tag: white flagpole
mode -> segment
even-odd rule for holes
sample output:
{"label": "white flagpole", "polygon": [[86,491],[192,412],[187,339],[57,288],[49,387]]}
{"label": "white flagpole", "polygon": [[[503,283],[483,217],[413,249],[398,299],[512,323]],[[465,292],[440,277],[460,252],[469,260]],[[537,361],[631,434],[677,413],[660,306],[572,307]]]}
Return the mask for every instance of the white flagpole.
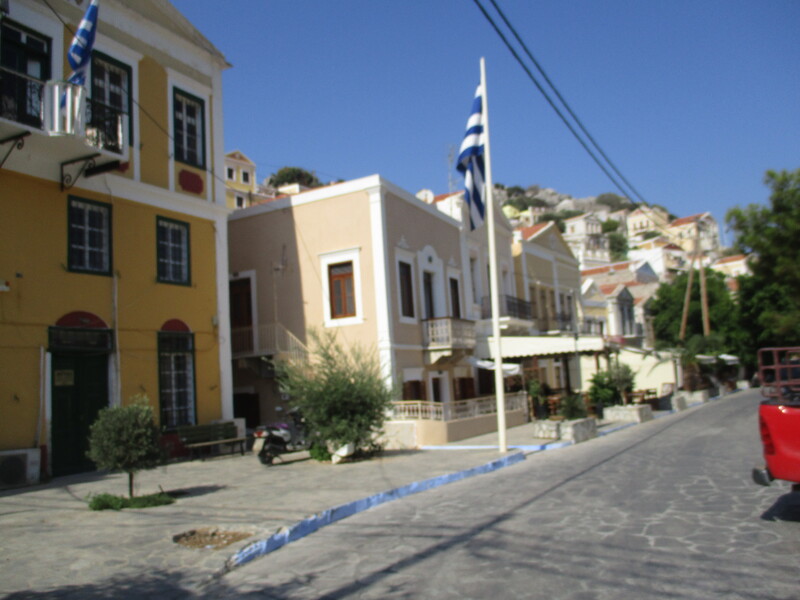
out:
{"label": "white flagpole", "polygon": [[480,59],[483,112],[483,128],[485,148],[484,156],[485,178],[486,219],[488,234],[489,256],[490,296],[492,315],[492,329],[495,365],[495,383],[497,410],[498,438],[499,450],[502,454],[507,452],[504,378],[502,367],[502,359],[499,314],[499,279],[496,246],[494,212],[493,187],[491,165],[487,90],[486,83],[485,58]]}

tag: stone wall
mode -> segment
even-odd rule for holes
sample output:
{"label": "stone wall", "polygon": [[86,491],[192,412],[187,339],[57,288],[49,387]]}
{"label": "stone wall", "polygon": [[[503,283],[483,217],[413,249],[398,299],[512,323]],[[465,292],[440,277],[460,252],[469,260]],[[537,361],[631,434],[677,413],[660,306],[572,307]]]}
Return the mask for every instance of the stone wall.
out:
{"label": "stone wall", "polygon": [[604,408],[604,419],[608,421],[630,423],[628,422],[641,423],[653,419],[652,408],[648,405],[643,404],[641,405],[613,406]]}

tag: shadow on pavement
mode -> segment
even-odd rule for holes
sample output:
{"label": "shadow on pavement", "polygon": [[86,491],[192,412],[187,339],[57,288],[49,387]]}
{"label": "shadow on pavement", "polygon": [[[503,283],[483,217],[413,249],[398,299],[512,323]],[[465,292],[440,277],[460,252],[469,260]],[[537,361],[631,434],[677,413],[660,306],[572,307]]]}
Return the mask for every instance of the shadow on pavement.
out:
{"label": "shadow on pavement", "polygon": [[791,492],[782,496],[766,511],[761,515],[761,519],[769,521],[785,521],[800,522],[800,493],[796,492]]}
{"label": "shadow on pavement", "polygon": [[174,489],[175,490],[166,490],[165,493],[174,498],[189,497],[193,497],[200,496],[216,492],[222,490],[227,489],[228,486],[222,485],[204,485],[202,486],[198,486]]}
{"label": "shadow on pavement", "polygon": [[150,598],[171,599],[185,599],[198,597],[193,593],[181,586],[181,575],[156,571],[146,575],[138,575],[127,577],[116,577],[100,583],[67,586],[44,591],[19,591],[4,597],[4,600],[17,600],[55,598],[62,600],[75,600],[82,599],[89,600],[113,598],[118,599]]}

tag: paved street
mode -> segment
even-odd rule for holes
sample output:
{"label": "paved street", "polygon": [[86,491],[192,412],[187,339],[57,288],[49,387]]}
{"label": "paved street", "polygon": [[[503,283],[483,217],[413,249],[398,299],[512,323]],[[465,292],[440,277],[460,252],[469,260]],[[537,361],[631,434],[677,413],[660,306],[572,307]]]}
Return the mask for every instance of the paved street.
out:
{"label": "paved street", "polygon": [[[215,579],[231,556],[250,543],[327,509],[427,480],[481,468],[498,458],[495,435],[472,439],[467,449],[388,453],[381,458],[334,467],[299,458],[269,469],[250,456],[181,463],[139,474],[137,489],[142,494],[163,489],[181,494],[176,504],[152,509],[94,513],[86,509],[86,497],[99,492],[126,493],[126,476],[97,473],[58,479],[46,485],[0,492],[0,597],[61,599],[239,597],[268,598],[660,598],[798,598],[800,553],[800,497],[787,495],[788,485],[759,488],[749,481],[749,471],[761,455],[756,429],[757,392],[741,393],[575,446],[527,455],[524,461],[379,506],[322,529]],[[173,542],[174,535],[202,526],[253,533],[251,537],[220,549],[186,548]],[[547,440],[533,440],[531,424],[509,430],[509,443],[533,448]]]}
{"label": "paved street", "polygon": [[756,427],[757,392],[747,392],[580,445],[529,456],[524,463],[379,507],[327,528],[238,569],[204,591],[206,595],[275,598],[513,598],[581,599],[658,598],[795,599],[800,597],[800,499],[783,484],[761,489],[749,480],[749,470],[760,458]]}

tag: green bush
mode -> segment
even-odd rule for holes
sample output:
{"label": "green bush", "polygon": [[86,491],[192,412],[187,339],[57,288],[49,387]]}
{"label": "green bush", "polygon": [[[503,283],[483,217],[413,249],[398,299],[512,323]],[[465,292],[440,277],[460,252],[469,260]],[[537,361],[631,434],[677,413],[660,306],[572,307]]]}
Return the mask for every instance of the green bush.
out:
{"label": "green bush", "polygon": [[332,455],[326,446],[318,443],[312,445],[309,450],[309,454],[312,459],[322,462],[326,462],[331,460]]}
{"label": "green bush", "polygon": [[154,420],[152,410],[147,404],[147,396],[136,396],[131,399],[131,405],[105,408],[100,411],[96,420],[91,426],[87,456],[100,468],[125,471],[128,475],[129,496],[133,497],[134,474],[140,470],[153,468],[162,462],[162,453],[159,444],[159,432]]}
{"label": "green bush", "polygon": [[634,390],[635,382],[635,376],[631,368],[626,363],[621,363],[617,362],[611,364],[608,372],[611,381],[618,391],[620,396],[623,397],[625,393],[629,393]]}
{"label": "green bush", "polygon": [[94,511],[107,510],[120,510],[126,507],[125,499],[124,497],[103,493],[91,497],[89,503],[89,508]]}
{"label": "green bush", "polygon": [[133,508],[137,509],[146,508],[171,504],[175,502],[174,498],[163,492],[155,494],[128,498],[105,493],[96,495],[91,497],[89,503],[89,508],[94,511],[107,510],[119,510],[127,508]]}
{"label": "green bush", "polygon": [[592,403],[596,405],[599,404],[603,406],[610,406],[621,403],[621,396],[608,371],[599,371],[590,378],[591,384],[588,392]]}
{"label": "green bush", "polygon": [[279,365],[278,375],[282,390],[290,396],[292,404],[301,410],[313,446],[318,446],[326,451],[315,451],[315,458],[327,460],[330,456],[325,456],[329,447],[339,447],[352,442],[357,450],[375,447],[375,440],[381,430],[395,393],[385,383],[375,351],[367,352],[356,344],[344,349],[335,339],[335,335],[329,332],[320,334],[313,332],[312,337],[314,359],[305,362],[296,361],[284,362]]}
{"label": "green bush", "polygon": [[564,397],[561,402],[559,412],[565,419],[569,420],[583,418],[587,416],[587,411],[582,398],[581,394],[572,394]]}

